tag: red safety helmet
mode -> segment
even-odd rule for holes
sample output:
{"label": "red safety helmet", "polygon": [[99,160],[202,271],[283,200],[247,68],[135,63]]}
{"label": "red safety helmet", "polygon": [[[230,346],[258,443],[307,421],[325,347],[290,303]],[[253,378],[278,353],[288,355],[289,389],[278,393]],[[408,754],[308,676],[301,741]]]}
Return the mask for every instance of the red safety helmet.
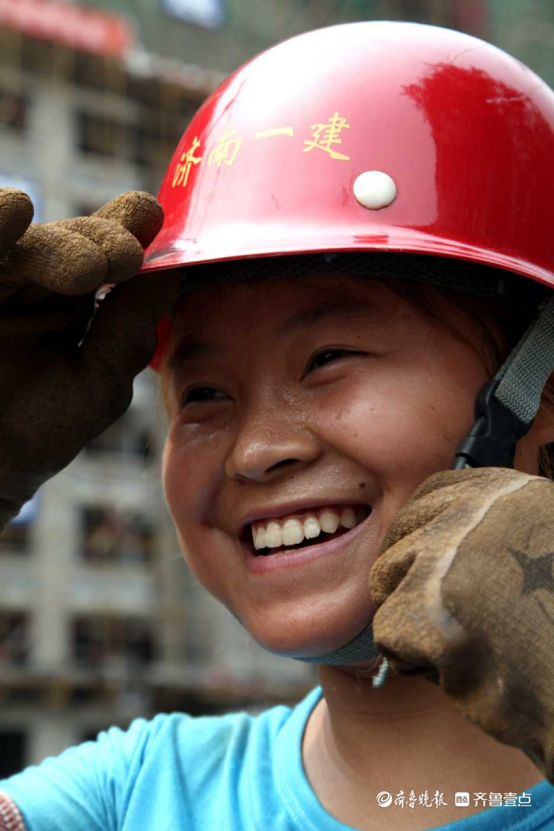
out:
{"label": "red safety helmet", "polygon": [[[460,32],[410,23],[368,22],[337,26],[304,34],[275,46],[241,67],[210,96],[190,123],[169,166],[158,197],[166,214],[163,228],[147,252],[143,271],[233,259],[332,251],[389,251],[439,255],[496,266],[554,286],[554,246],[551,239],[554,190],[554,93],[536,74],[498,48]],[[169,320],[159,327],[159,348],[152,365],[157,367],[169,333]]]}

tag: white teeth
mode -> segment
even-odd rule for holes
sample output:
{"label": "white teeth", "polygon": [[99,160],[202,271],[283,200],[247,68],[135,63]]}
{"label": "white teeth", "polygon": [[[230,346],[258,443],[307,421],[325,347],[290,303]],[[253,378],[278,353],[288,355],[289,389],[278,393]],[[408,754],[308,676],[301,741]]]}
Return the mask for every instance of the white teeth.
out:
{"label": "white teeth", "polygon": [[255,549],[258,550],[266,546],[266,530],[263,528],[259,528],[257,532],[252,526],[253,541]]}
{"label": "white teeth", "polygon": [[339,515],[335,512],[329,509],[324,509],[319,516],[319,523],[323,532],[328,533],[335,533],[339,525]]}
{"label": "white teeth", "polygon": [[276,522],[269,522],[266,531],[266,538],[265,545],[270,548],[279,547],[283,545],[283,535],[281,526]]}
{"label": "white teeth", "polygon": [[340,520],[340,524],[344,527],[348,529],[353,529],[357,523],[355,513],[352,508],[345,508],[341,513]]}
{"label": "white teeth", "polygon": [[306,539],[310,539],[315,538],[320,534],[322,529],[318,521],[315,516],[310,516],[306,518],[303,524],[303,534]]}
{"label": "white teeth", "polygon": [[316,539],[322,532],[328,534],[335,534],[340,526],[348,530],[352,529],[366,518],[367,512],[360,508],[347,507],[340,509],[324,508],[313,514],[308,514],[302,517],[275,521],[268,521],[266,526],[259,524],[256,529],[252,524],[251,528],[254,547],[257,551],[266,548],[292,547],[301,543],[305,540]]}
{"label": "white teeth", "polygon": [[296,519],[289,519],[284,524],[282,532],[282,544],[286,546],[299,544],[303,541],[305,533],[305,528],[303,532],[301,523]]}

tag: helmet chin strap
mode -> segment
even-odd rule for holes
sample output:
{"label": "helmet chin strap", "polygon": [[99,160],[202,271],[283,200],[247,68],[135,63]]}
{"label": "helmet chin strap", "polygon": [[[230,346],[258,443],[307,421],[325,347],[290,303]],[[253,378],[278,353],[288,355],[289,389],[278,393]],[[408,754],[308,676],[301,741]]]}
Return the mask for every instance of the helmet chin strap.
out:
{"label": "helmet chin strap", "polygon": [[[314,663],[338,666],[352,664],[362,661],[372,660],[376,661],[382,657],[374,644],[373,637],[373,625],[371,621],[359,634],[343,646],[322,655],[306,657],[292,656],[297,660]],[[376,675],[372,677],[372,685],[373,689],[382,687],[388,673],[389,667],[387,659],[383,659],[380,668]]]}
{"label": "helmet chin strap", "polygon": [[[468,467],[504,467],[513,468],[516,442],[528,432],[539,409],[543,389],[554,369],[554,296],[541,305],[537,317],[511,352],[493,380],[483,387],[476,402],[476,422],[469,435],[458,446],[454,468],[461,469]],[[343,665],[377,658],[381,656],[373,642],[373,628],[371,622],[357,636],[341,647],[322,655],[306,657],[293,656],[296,660],[331,665]],[[377,688],[384,682],[388,668],[386,659],[372,685]]]}
{"label": "helmet chin strap", "polygon": [[296,660],[300,660],[305,662],[335,665],[354,663],[360,661],[379,658],[380,654],[375,646],[373,642],[373,626],[370,622],[358,635],[344,645],[322,655],[305,657],[293,656]]}

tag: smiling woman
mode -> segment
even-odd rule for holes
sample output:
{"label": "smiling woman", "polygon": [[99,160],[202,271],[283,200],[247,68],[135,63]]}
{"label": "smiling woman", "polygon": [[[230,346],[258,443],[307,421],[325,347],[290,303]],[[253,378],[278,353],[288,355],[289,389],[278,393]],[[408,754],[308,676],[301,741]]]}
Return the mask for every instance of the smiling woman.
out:
{"label": "smiling woman", "polygon": [[[554,177],[554,94],[521,64],[493,47],[459,33],[409,24],[366,23],[304,34],[263,54],[236,72],[199,111],[178,147],[159,195],[167,218],[146,256],[147,279],[180,287],[180,300],[159,328],[157,356],[170,421],[163,461],[164,491],[184,556],[197,578],[267,651],[318,664],[320,686],[294,709],[275,707],[255,718],[241,712],[210,720],[175,714],[134,722],[127,734],[116,730],[2,783],[10,823],[19,807],[28,829],[195,829],[339,831],[450,829],[537,831],[554,825],[553,483],[542,476],[541,448],[554,440],[550,381],[554,363],[554,261],[550,239]],[[83,340],[86,347],[125,293],[115,288]],[[127,328],[110,332],[123,357],[128,353]],[[467,469],[452,469],[457,454]]]}
{"label": "smiling woman", "polygon": [[[435,471],[451,468],[456,445],[472,425],[475,396],[491,372],[479,347],[484,335],[480,323],[435,292],[433,313],[380,281],[317,274],[310,278],[241,283],[198,289],[186,295],[172,328],[176,350],[169,359],[170,429],[164,457],[165,493],[190,567],[211,593],[218,597],[264,646],[280,653],[300,656],[326,653],[353,638],[371,619],[375,610],[365,577],[377,556],[387,527],[417,485]],[[277,520],[339,506],[355,506],[370,516],[354,529],[331,542],[313,544],[262,559],[253,553],[244,532],[251,523],[265,531],[265,546],[280,547],[283,541]],[[523,446],[531,448],[530,473],[536,471],[536,444],[529,435]],[[306,619],[319,621],[319,631],[306,627]],[[271,576],[271,585],[257,579],[261,574]],[[187,351],[189,340],[196,344],[192,354]]]}
{"label": "smiling woman", "polygon": [[[419,484],[435,471],[451,468],[456,446],[472,424],[475,394],[498,367],[527,324],[530,314],[520,302],[517,308],[435,286],[331,273],[283,277],[282,262],[275,261],[275,279],[254,280],[255,264],[241,264],[246,279],[225,284],[190,287],[177,312],[163,374],[171,420],[164,460],[164,489],[186,559],[198,578],[268,650],[296,657],[329,654],[356,636],[373,618],[376,608],[366,576],[379,554],[391,522]],[[377,803],[358,793],[344,767],[357,751],[364,718],[369,718],[364,741],[379,752],[380,774],[371,757],[357,762],[358,771],[398,792],[407,778],[414,782],[413,757],[401,763],[398,746],[390,746],[391,715],[404,713],[402,747],[416,745],[422,783],[432,777],[453,791],[462,781],[498,781],[498,769],[520,791],[539,780],[527,761],[468,728],[433,687],[416,679],[390,678],[382,695],[373,690],[361,707],[360,691],[378,668],[374,659],[338,669],[319,667],[326,705],[316,708],[307,723],[303,759],[310,780],[326,810],[353,828],[369,828],[379,815]],[[537,473],[539,447],[549,436],[547,406],[518,447],[517,468]],[[464,759],[471,758],[474,780],[468,780],[467,761],[453,766],[452,778],[444,773],[444,760],[433,738],[422,735],[432,724],[454,737]],[[459,807],[442,805],[440,823],[460,817]],[[283,538],[288,525],[289,533],[303,535],[293,547]],[[318,532],[326,522],[333,537],[322,541]],[[448,262],[435,261],[448,284]],[[342,796],[333,782],[341,776]],[[504,276],[489,272],[491,283]],[[405,828],[432,827],[415,822]],[[346,527],[337,534],[342,517]]]}

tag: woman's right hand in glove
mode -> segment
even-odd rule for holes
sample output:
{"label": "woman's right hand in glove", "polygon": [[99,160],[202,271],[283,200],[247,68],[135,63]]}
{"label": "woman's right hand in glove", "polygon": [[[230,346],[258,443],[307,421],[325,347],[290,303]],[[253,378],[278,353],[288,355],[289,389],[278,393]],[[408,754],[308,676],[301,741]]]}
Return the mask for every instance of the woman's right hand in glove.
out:
{"label": "woman's right hand in glove", "polygon": [[[67,466],[87,443],[101,433],[125,412],[132,399],[133,378],[147,365],[156,348],[156,323],[175,305],[179,290],[178,272],[149,273],[135,277],[143,262],[143,250],[159,232],[164,216],[156,199],[147,193],[132,192],[116,198],[91,216],[40,225],[30,225],[34,211],[29,197],[16,189],[0,189],[0,528],[11,519],[42,483]],[[112,290],[95,311],[95,293],[104,284],[116,284]]]}

